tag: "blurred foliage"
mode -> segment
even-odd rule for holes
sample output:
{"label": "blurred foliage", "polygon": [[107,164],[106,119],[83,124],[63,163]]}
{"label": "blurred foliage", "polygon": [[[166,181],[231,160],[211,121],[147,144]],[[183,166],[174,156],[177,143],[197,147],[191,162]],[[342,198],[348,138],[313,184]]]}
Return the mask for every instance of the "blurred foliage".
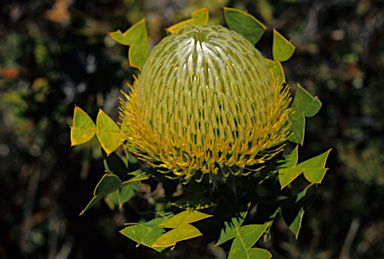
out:
{"label": "blurred foliage", "polygon": [[[99,107],[110,115],[115,113],[118,88],[125,88],[124,80],[131,82],[136,71],[129,67],[126,48],[114,43],[107,33],[125,23],[130,26],[147,16],[150,50],[166,33],[165,28],[190,17],[191,11],[205,7],[209,8],[212,24],[223,24],[222,6],[226,6],[248,11],[266,25],[267,31],[263,37],[272,37],[272,28],[276,28],[297,47],[293,59],[283,66],[288,78],[293,82],[301,82],[311,94],[321,96],[323,110],[307,124],[306,141],[300,152],[302,158],[331,146],[336,147],[327,164],[332,169],[324,179],[319,196],[306,213],[299,240],[293,240],[288,230],[279,223],[274,224],[271,238],[263,245],[277,258],[384,258],[384,225],[382,203],[384,199],[382,157],[384,122],[381,115],[384,111],[382,87],[384,83],[384,2],[379,0],[300,0],[261,0],[257,1],[237,0],[206,1],[202,0],[150,0],[38,1],[5,0],[0,3],[0,122],[0,258],[155,258],[159,255],[150,253],[116,232],[128,221],[137,221],[140,217],[137,213],[138,209],[127,204],[121,211],[110,211],[105,202],[93,207],[99,213],[90,213],[78,218],[78,213],[91,198],[90,194],[103,174],[102,151],[94,148],[98,144],[92,141],[77,148],[69,148],[69,126],[75,102],[95,119]],[[202,245],[197,238],[192,245],[179,245],[177,250],[170,253],[169,258],[225,258],[225,254],[211,245]],[[154,185],[141,187],[134,197],[136,203],[160,197],[162,189]],[[262,43],[272,41],[262,39],[257,46],[270,59],[271,49]]]}

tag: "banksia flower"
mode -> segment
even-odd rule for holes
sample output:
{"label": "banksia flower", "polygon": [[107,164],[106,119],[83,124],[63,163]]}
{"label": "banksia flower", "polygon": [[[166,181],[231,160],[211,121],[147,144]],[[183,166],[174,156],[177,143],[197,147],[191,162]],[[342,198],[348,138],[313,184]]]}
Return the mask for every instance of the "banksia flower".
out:
{"label": "banksia flower", "polygon": [[221,26],[196,26],[183,28],[162,40],[153,50],[146,62],[139,77],[131,88],[131,93],[126,95],[127,101],[122,101],[121,112],[121,130],[125,138],[128,150],[155,167],[165,168],[170,177],[181,177],[187,182],[193,178],[200,182],[208,173],[210,183],[215,175],[247,175],[250,171],[243,169],[248,166],[260,165],[282,150],[284,143],[290,135],[288,119],[292,110],[288,107],[291,100],[289,88],[280,84],[268,68],[260,52],[247,40],[239,34]]}

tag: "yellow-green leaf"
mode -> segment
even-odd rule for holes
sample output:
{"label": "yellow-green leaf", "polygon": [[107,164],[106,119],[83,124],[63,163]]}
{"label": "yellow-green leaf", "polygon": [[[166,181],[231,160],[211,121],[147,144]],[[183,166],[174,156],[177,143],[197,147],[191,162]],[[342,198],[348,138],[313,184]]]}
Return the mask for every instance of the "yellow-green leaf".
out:
{"label": "yellow-green leaf", "polygon": [[326,163],[326,161],[331,150],[330,148],[329,150],[315,157],[305,161],[296,166],[300,168],[305,168],[304,173],[305,178],[310,182],[313,183],[321,183],[324,177],[327,170],[327,168],[324,168]]}
{"label": "yellow-green leaf", "polygon": [[209,19],[209,15],[208,8],[203,8],[192,12],[192,18],[176,24],[166,29],[167,32],[171,33],[171,34],[184,27],[195,25],[200,25],[207,24]]}
{"label": "yellow-green leaf", "polygon": [[320,109],[322,105],[320,101],[317,97],[314,97],[307,92],[300,84],[297,84],[297,88],[294,100],[292,104],[294,112],[288,120],[292,122],[290,130],[294,133],[290,136],[289,141],[300,144],[302,145],[304,140],[305,122],[305,117],[311,117],[315,115]]}
{"label": "yellow-green leaf", "polygon": [[182,226],[171,230],[166,233],[156,240],[155,243],[150,247],[168,247],[176,245],[176,243],[185,240],[189,239],[202,235],[200,231],[195,227],[189,224],[183,224]]}
{"label": "yellow-green leaf", "polygon": [[237,213],[231,219],[231,221],[226,221],[224,222],[224,226],[221,231],[219,238],[219,239],[215,245],[216,246],[220,245],[235,237],[237,235],[238,231],[238,230],[243,222],[248,212],[250,205],[250,204],[242,206],[241,206]]}
{"label": "yellow-green leaf", "polygon": [[[297,147],[286,157],[291,157],[287,160],[293,160],[288,163],[289,167],[283,167],[279,169],[279,181],[282,189],[290,183],[295,179],[303,172],[305,177],[309,182],[314,183],[321,183],[328,168],[324,168],[328,156],[331,149],[320,155],[305,161],[297,165],[296,166],[297,160]],[[293,165],[292,162],[294,159],[295,163]]]}
{"label": "yellow-green leaf", "polygon": [[107,154],[108,155],[118,148],[123,142],[124,140],[120,132],[120,130],[116,123],[105,113],[100,109],[96,120],[97,130],[97,136],[99,140],[101,145]]}
{"label": "yellow-green leaf", "polygon": [[70,139],[71,137],[71,146],[78,145],[86,142],[93,138],[97,131],[95,123],[92,120],[88,115],[87,113],[77,106],[75,106],[73,120],[73,125],[71,128]]}
{"label": "yellow-green leaf", "polygon": [[163,226],[170,228],[174,228],[182,226],[182,225],[187,223],[191,223],[207,218],[213,216],[211,215],[200,212],[196,210],[193,211],[187,210],[184,211],[170,218],[161,224]]}
{"label": "yellow-green leaf", "polygon": [[273,32],[273,41],[272,52],[274,61],[278,61],[283,62],[287,60],[293,55],[295,48],[290,41],[289,41],[285,38],[278,32],[274,29]]}
{"label": "yellow-green leaf", "polygon": [[164,218],[157,218],[143,224],[135,224],[127,227],[119,232],[133,240],[139,245],[141,244],[145,246],[150,247],[160,252],[167,247],[160,248],[162,247],[151,247],[154,242],[160,237],[164,234],[165,230],[159,225],[166,219]]}
{"label": "yellow-green leaf", "polygon": [[192,211],[191,210],[187,210],[171,217],[162,223],[161,222],[160,226],[168,228],[173,228],[172,230],[166,233],[160,237],[153,243],[151,247],[167,247],[174,246],[178,242],[184,240],[193,238],[202,235],[199,230],[195,227],[189,224],[212,216],[204,213],[202,213],[196,210]]}
{"label": "yellow-green leaf", "polygon": [[237,32],[243,36],[253,44],[255,44],[259,41],[263,34],[266,29],[266,27],[259,21],[254,17],[246,12],[232,8],[228,8],[224,7],[224,11],[225,19],[227,24],[230,29]]}
{"label": "yellow-green leaf", "polygon": [[[258,258],[256,257],[251,257],[251,255],[257,255],[256,251],[251,251],[253,246],[265,231],[272,222],[269,222],[262,225],[255,225],[257,224],[243,226],[238,229],[236,237],[232,244],[229,254],[228,259],[247,258]],[[265,256],[264,252],[260,255]],[[263,258],[271,258],[269,257],[260,257]]]}
{"label": "yellow-green leaf", "polygon": [[278,61],[275,62],[275,61],[265,58],[265,59],[267,66],[272,73],[275,79],[276,77],[280,85],[281,84],[286,83],[286,80],[283,68],[282,69],[282,64]]}
{"label": "yellow-green leaf", "polygon": [[298,160],[298,146],[296,146],[296,148],[291,151],[292,152],[283,158],[285,159],[277,162],[282,162],[284,163],[278,166],[279,172],[279,181],[282,189],[289,184],[295,179],[303,172],[303,168],[296,168],[296,167]]}
{"label": "yellow-green leaf", "polygon": [[141,174],[136,176],[129,180],[122,183],[121,182],[120,180],[116,175],[112,174],[105,174],[99,182],[96,187],[94,192],[94,196],[87,206],[86,207],[80,214],[81,215],[85,212],[91,207],[98,201],[107,195],[116,191],[137,181],[148,179],[148,177],[145,172]]}
{"label": "yellow-green leaf", "polygon": [[111,37],[115,40],[121,44],[125,45],[130,46],[129,50],[128,59],[129,57],[130,66],[141,69],[149,55],[148,45],[148,41],[147,32],[145,24],[145,19],[143,19],[137,23],[127,30],[126,32],[122,33],[120,30],[110,33]]}

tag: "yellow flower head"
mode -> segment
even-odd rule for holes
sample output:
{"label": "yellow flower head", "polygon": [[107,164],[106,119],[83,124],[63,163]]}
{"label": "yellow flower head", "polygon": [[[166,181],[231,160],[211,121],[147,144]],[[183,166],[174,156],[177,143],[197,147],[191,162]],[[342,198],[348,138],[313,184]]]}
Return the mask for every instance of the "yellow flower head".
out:
{"label": "yellow flower head", "polygon": [[121,114],[121,130],[126,140],[128,150],[153,166],[165,168],[177,177],[182,177],[187,181],[193,178],[200,182],[208,173],[212,182],[212,176],[220,173],[226,177],[230,174],[247,174],[243,167],[263,163],[282,150],[282,145],[290,135],[288,119],[292,111],[288,106],[291,100],[289,89],[278,83],[268,68],[260,52],[247,40],[239,34],[221,26],[213,26],[203,25],[183,28],[162,40],[153,50],[144,66],[140,77],[136,80],[126,101],[122,101]]}

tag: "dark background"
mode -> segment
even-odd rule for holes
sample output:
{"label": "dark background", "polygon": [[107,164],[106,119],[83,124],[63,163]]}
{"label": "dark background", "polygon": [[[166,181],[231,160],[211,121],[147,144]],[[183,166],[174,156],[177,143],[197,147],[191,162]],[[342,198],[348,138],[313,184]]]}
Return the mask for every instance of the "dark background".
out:
{"label": "dark background", "polygon": [[[82,216],[78,216],[92,196],[93,189],[104,173],[101,151],[96,140],[74,148],[70,147],[69,132],[75,103],[95,118],[100,107],[116,120],[119,89],[127,89],[125,82],[132,82],[132,77],[137,71],[129,67],[127,56],[128,48],[116,44],[107,33],[119,29],[124,31],[145,16],[151,49],[166,34],[164,28],[190,17],[191,12],[203,7],[209,7],[211,24],[224,24],[222,7],[226,6],[246,10],[265,24],[268,29],[257,46],[266,57],[271,57],[271,32],[274,27],[292,41],[297,48],[293,58],[283,64],[288,80],[294,90],[297,81],[322,101],[323,107],[318,115],[307,120],[306,138],[299,157],[306,160],[333,147],[327,165],[329,169],[322,184],[317,187],[321,193],[305,214],[299,239],[295,240],[281,219],[275,220],[270,241],[260,244],[272,252],[274,258],[384,258],[384,152],[383,115],[384,107],[384,1],[364,0],[357,1],[339,0],[326,1],[294,0],[219,0],[215,1],[193,0],[105,0],[83,1],[78,0],[30,1],[2,0],[0,7],[0,258],[225,258],[222,249],[198,243],[198,238],[186,243],[180,243],[168,256],[140,247],[135,249],[135,243],[118,233],[124,223],[134,220],[129,212],[131,204],[125,204],[122,211],[110,210],[103,201]],[[141,189],[138,196],[150,195],[151,190]]]}

